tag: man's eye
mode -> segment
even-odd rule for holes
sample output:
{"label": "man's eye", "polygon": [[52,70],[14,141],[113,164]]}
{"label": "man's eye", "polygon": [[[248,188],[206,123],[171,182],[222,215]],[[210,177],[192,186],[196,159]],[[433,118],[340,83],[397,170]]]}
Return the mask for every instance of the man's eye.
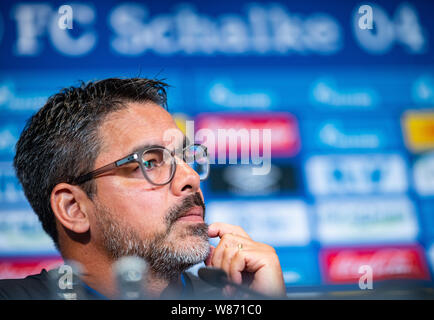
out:
{"label": "man's eye", "polygon": [[145,169],[149,170],[154,168],[156,165],[156,160],[147,160],[149,161],[144,161],[143,164],[145,168]]}

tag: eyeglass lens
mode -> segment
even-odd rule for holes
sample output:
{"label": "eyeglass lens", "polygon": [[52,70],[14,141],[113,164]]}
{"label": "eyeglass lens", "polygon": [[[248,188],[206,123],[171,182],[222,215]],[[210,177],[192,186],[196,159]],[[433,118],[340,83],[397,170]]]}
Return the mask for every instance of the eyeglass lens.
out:
{"label": "eyeglass lens", "polygon": [[[156,148],[145,151],[142,155],[142,169],[150,181],[155,184],[164,184],[169,182],[175,170],[175,164],[174,166],[175,159],[169,151],[163,148]],[[205,179],[208,175],[209,169],[209,163],[205,149],[201,146],[193,145],[186,148],[184,152],[184,159],[190,167],[197,172],[201,180]]]}

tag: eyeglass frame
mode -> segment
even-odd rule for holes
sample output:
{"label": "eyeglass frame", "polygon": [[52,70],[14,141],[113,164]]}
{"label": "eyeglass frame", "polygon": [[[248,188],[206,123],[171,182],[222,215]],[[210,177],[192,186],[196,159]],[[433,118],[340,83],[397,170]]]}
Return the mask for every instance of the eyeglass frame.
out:
{"label": "eyeglass frame", "polygon": [[[147,146],[143,148],[138,150],[127,156],[117,160],[85,174],[81,175],[77,177],[72,179],[72,184],[79,185],[89,181],[108,171],[112,170],[129,163],[136,162],[138,163],[141,169],[143,175],[147,181],[153,185],[160,186],[166,185],[171,182],[176,172],[176,150],[171,151],[163,146],[157,145],[153,145],[151,146]],[[153,149],[158,149],[167,151],[171,156],[173,160],[171,164],[171,173],[170,177],[167,182],[160,184],[154,183],[147,175],[143,166],[143,162],[139,160],[143,154],[148,151]],[[206,157],[208,156],[207,147],[201,144],[193,144],[187,146],[182,149],[183,159],[185,162],[185,153],[186,149],[194,146],[198,146],[202,147]],[[205,178],[201,178],[201,180],[205,180],[208,176],[209,172],[209,161],[208,163],[208,170],[207,174]]]}

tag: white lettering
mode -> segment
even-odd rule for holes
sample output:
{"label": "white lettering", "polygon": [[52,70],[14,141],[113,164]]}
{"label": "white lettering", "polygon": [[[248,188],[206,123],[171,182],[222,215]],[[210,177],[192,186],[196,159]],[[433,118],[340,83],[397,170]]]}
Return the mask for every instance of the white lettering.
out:
{"label": "white lettering", "polygon": [[[77,38],[71,37],[66,29],[64,30],[58,28],[57,18],[56,20],[54,15],[50,27],[50,34],[53,45],[57,50],[63,54],[71,56],[80,56],[88,53],[96,46],[97,36],[95,32],[90,30],[84,33]],[[93,24],[95,20],[95,13],[93,8],[89,6],[80,4],[76,4],[73,8],[75,13],[75,21],[82,26],[89,26]]]}
{"label": "white lettering", "polygon": [[16,21],[17,27],[17,41],[15,45],[15,50],[17,55],[24,55],[33,56],[39,54],[42,49],[42,45],[38,38],[43,35],[46,30],[47,25],[51,12],[50,6],[43,4],[21,4],[16,7],[13,13],[13,17]]}

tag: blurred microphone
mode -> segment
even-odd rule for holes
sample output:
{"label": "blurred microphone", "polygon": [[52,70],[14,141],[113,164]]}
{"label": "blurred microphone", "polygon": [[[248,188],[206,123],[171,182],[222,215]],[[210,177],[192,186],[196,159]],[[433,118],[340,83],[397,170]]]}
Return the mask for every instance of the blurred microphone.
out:
{"label": "blurred microphone", "polygon": [[141,300],[146,298],[144,287],[146,281],[147,271],[147,263],[142,259],[138,257],[134,256],[127,256],[121,258],[115,262],[113,268],[116,279],[119,292],[119,299],[126,300]]}
{"label": "blurred microphone", "polygon": [[241,291],[248,294],[250,296],[259,299],[271,299],[271,297],[262,294],[242,285],[237,284],[229,280],[224,270],[218,268],[210,267],[203,267],[198,270],[198,274],[201,279],[211,285],[220,288],[222,288],[228,285],[232,286]]}

